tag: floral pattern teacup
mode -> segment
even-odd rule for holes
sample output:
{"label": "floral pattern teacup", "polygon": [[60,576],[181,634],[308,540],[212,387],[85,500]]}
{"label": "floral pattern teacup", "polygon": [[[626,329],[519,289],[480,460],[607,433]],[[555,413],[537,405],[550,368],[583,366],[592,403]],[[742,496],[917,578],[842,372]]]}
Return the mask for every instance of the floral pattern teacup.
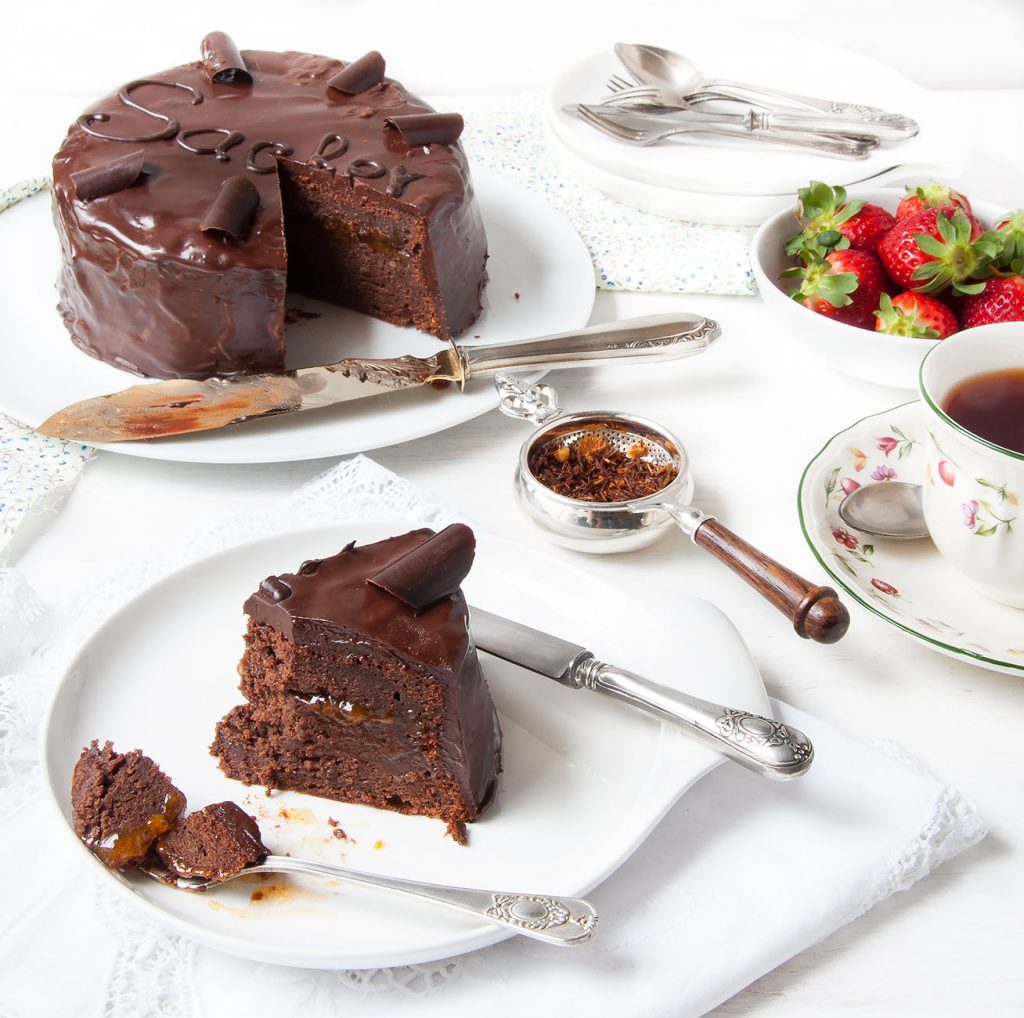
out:
{"label": "floral pattern teacup", "polygon": [[952,388],[967,377],[1013,367],[1024,367],[1024,323],[1001,323],[963,331],[938,344],[923,361],[919,380],[926,426],[923,504],[926,522],[937,549],[982,595],[1016,608],[1024,608],[1024,454],[1002,448],[964,429],[942,409]]}

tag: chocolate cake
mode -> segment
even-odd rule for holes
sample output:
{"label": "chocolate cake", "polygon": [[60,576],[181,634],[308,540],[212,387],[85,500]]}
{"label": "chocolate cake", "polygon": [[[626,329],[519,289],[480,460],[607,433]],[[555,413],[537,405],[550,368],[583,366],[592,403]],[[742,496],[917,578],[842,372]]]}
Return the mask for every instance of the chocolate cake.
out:
{"label": "chocolate cake", "polygon": [[133,81],[87,109],[71,128],[53,163],[53,211],[64,257],[58,284],[60,312],[76,346],[100,359],[143,376],[191,378],[282,370],[285,361],[284,302],[286,288],[446,339],[465,330],[479,314],[485,277],[486,240],[459,137],[463,126],[459,114],[440,114],[385,75],[384,59],[374,51],[351,63],[303,53],[239,50],[219,31],[203,39],[201,60]]}
{"label": "chocolate cake", "polygon": [[170,872],[179,877],[199,877],[217,880],[233,876],[249,865],[262,861],[270,852],[262,842],[257,822],[233,802],[227,801],[210,805],[179,819],[172,829],[155,842],[155,851]]}
{"label": "chocolate cake", "polygon": [[426,528],[364,546],[349,545],[333,557],[303,563],[297,573],[268,577],[244,605],[249,620],[240,667],[241,689],[248,702],[234,708],[219,722],[211,749],[226,774],[247,784],[300,791],[328,798],[443,819],[456,841],[465,842],[465,822],[475,820],[493,798],[500,765],[500,729],[469,630],[467,605],[459,587],[472,563],[475,544],[470,528],[457,524],[437,534]]}
{"label": "chocolate cake", "polygon": [[156,839],[171,829],[186,803],[185,797],[155,763],[137,748],[125,754],[117,753],[109,741],[101,748],[95,739],[81,754],[72,774],[72,822],[75,832],[96,855],[110,868],[121,870],[129,868],[141,862]]}

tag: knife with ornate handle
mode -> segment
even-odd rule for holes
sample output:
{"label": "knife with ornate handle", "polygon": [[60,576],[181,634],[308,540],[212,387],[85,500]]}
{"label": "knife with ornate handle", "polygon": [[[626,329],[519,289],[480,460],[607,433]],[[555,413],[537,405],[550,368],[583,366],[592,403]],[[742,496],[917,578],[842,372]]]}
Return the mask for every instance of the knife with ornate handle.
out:
{"label": "knife with ornate handle", "polygon": [[486,346],[463,346],[452,342],[450,347],[428,357],[405,356],[387,359],[347,359],[331,364],[273,373],[209,378],[204,380],[172,379],[134,386],[116,393],[80,401],[55,413],[36,429],[41,434],[93,444],[163,437],[215,429],[249,420],[324,407],[343,402],[419,388],[459,385],[482,373],[515,370],[573,368],[614,360],[619,362],[675,360],[701,353],[721,334],[717,323],[702,316],[680,312],[646,316],[515,343]]}
{"label": "knife with ornate handle", "polygon": [[813,761],[813,745],[804,733],[775,720],[738,709],[718,705],[662,685],[624,669],[602,662],[584,647],[475,607],[470,607],[473,638],[479,649],[575,689],[585,688],[623,702],[640,711],[666,721],[751,770],[779,781],[804,775]]}

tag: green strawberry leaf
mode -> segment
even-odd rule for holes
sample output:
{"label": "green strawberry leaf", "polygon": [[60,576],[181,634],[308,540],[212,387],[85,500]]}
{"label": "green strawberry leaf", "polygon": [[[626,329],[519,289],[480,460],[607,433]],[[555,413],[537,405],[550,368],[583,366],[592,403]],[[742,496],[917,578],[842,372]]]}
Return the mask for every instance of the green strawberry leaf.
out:
{"label": "green strawberry leaf", "polygon": [[923,233],[915,234],[914,240],[916,245],[921,251],[934,257],[941,257],[947,252],[947,246],[929,234]]}

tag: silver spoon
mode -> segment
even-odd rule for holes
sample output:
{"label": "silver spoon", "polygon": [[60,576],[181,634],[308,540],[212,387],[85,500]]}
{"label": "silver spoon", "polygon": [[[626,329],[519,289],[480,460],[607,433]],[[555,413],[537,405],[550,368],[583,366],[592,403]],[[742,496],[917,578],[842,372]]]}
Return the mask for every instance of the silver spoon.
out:
{"label": "silver spoon", "polygon": [[613,51],[632,76],[640,83],[658,87],[667,95],[685,100],[695,93],[712,92],[734,99],[761,104],[766,100],[829,115],[855,117],[878,128],[884,127],[893,139],[914,137],[919,131],[917,123],[910,118],[865,105],[799,95],[723,79],[705,79],[699,67],[682,54],[651,45],[616,43]]}
{"label": "silver spoon", "polygon": [[239,877],[262,873],[298,873],[368,885],[434,902],[511,929],[516,933],[559,946],[575,946],[586,942],[594,935],[598,920],[595,908],[587,900],[538,894],[488,891],[429,884],[359,871],[324,863],[269,854],[262,862],[252,864],[235,873],[221,878],[179,877],[157,863],[147,863],[139,868],[143,873],[167,885],[188,891],[201,892]]}
{"label": "silver spoon", "polygon": [[845,497],[839,506],[838,513],[843,522],[854,529],[864,533],[895,540],[907,540],[928,537],[929,533],[924,517],[922,499],[923,489],[921,485],[895,480],[860,487]]}

